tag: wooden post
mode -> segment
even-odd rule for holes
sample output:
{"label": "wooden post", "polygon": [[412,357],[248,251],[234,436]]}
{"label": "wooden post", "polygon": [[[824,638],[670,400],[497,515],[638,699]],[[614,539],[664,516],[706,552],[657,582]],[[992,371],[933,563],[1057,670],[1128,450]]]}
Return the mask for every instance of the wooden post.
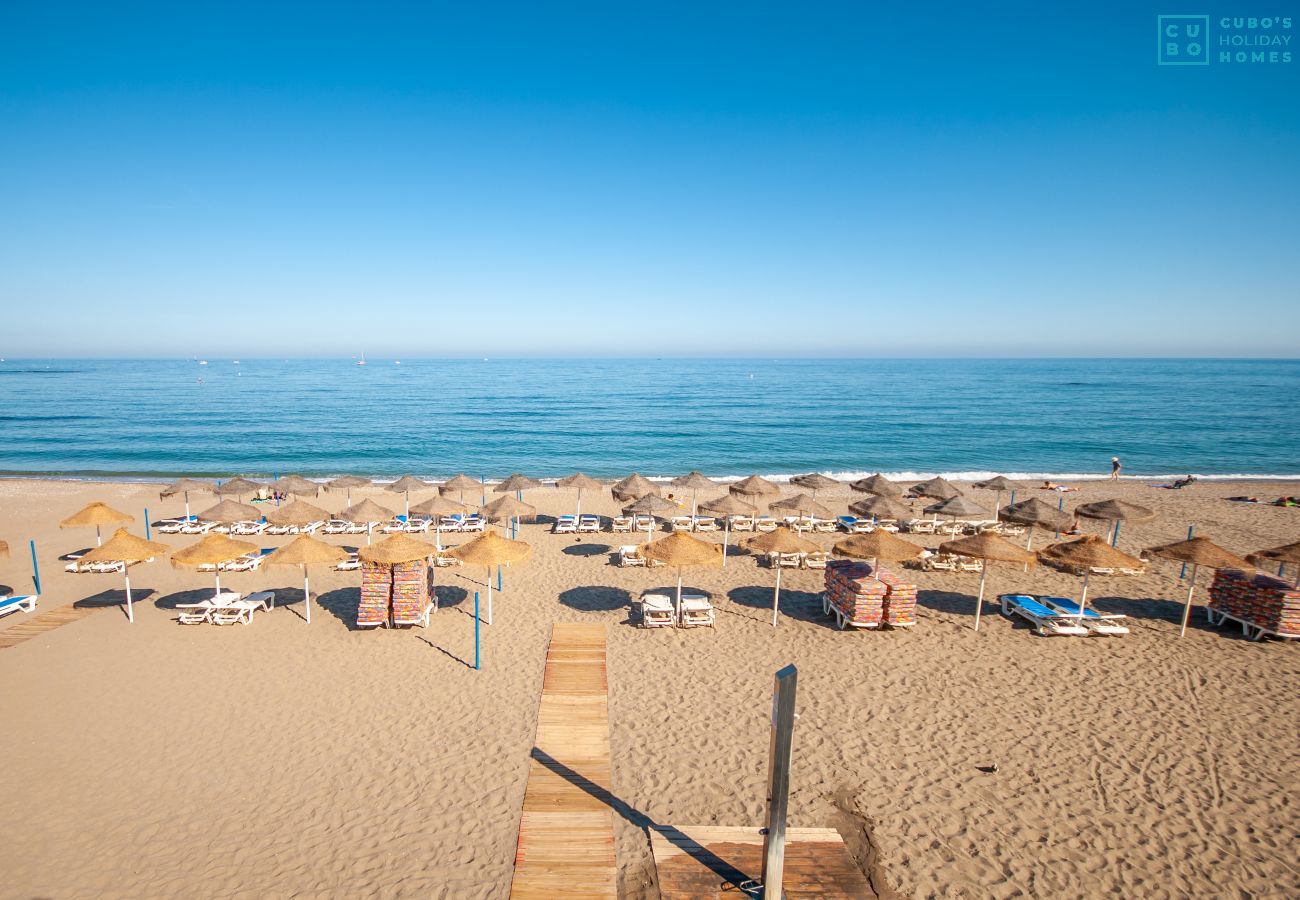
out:
{"label": "wooden post", "polygon": [[784,896],[782,888],[787,811],[790,786],[790,774],[797,679],[797,668],[792,664],[784,667],[775,674],[772,713],[772,725],[769,756],[769,772],[766,826],[764,830],[764,849],[761,879],[763,900],[780,900]]}

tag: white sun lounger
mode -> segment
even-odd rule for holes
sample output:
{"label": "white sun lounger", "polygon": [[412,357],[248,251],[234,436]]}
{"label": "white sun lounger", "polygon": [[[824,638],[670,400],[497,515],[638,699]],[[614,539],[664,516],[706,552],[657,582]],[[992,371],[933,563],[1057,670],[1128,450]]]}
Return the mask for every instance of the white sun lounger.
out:
{"label": "white sun lounger", "polygon": [[639,555],[637,545],[625,545],[620,547],[618,551],[619,557],[619,567],[646,566],[647,562],[645,558]]}
{"label": "white sun lounger", "polygon": [[468,517],[462,522],[461,531],[466,532],[483,532],[485,527],[485,521],[476,514]]}
{"label": "white sun lounger", "polygon": [[633,527],[633,521],[631,517],[623,516],[616,516],[611,519],[611,530],[616,533],[627,533],[632,531]]}
{"label": "white sun lounger", "polygon": [[1077,617],[1065,616],[1052,610],[1029,595],[1001,595],[999,598],[1003,614],[1007,616],[1018,615],[1034,624],[1036,633],[1043,636],[1060,635],[1076,636],[1089,634],[1087,629],[1078,624]]}
{"label": "white sun lounger", "polygon": [[578,525],[577,529],[579,533],[598,533],[600,529],[600,520],[598,515],[588,515],[584,514],[579,517]]}
{"label": "white sun lounger", "polygon": [[33,612],[36,608],[39,595],[18,595],[0,598],[0,617],[19,612]]}
{"label": "white sun lounger", "polygon": [[672,627],[675,623],[675,611],[672,598],[664,594],[647,592],[640,597],[641,626],[646,628],[659,627]]}
{"label": "white sun lounger", "polygon": [[268,611],[274,608],[274,592],[263,591],[249,595],[246,599],[236,600],[226,605],[216,606],[212,609],[210,619],[213,624],[221,625],[230,624],[251,624],[254,612],[260,610]]}
{"label": "white sun lounger", "polygon": [[209,599],[191,604],[177,604],[176,608],[179,612],[177,621],[181,624],[198,624],[211,622],[213,611],[240,600],[242,595],[235,592],[223,592]]}
{"label": "white sun lounger", "polygon": [[689,532],[693,530],[694,524],[694,520],[689,516],[674,516],[669,520],[671,527],[674,532],[678,531]]}
{"label": "white sun lounger", "polygon": [[409,619],[399,618],[394,616],[392,622],[393,626],[418,626],[427,628],[429,623],[431,614],[436,608],[435,603],[429,603],[425,607],[422,613],[413,618]]}
{"label": "white sun lounger", "polygon": [[822,551],[812,552],[805,555],[803,561],[804,567],[808,569],[825,569],[829,558],[829,553]]}
{"label": "white sun lounger", "polygon": [[1090,607],[1081,613],[1081,609],[1077,601],[1067,598],[1043,596],[1038,598],[1040,602],[1054,611],[1068,617],[1096,634],[1117,636],[1130,633],[1130,630],[1118,621],[1127,618],[1124,614],[1104,614]]}
{"label": "white sun lounger", "polygon": [[693,530],[697,532],[715,532],[720,529],[715,518],[707,516],[696,516],[693,521]]}
{"label": "white sun lounger", "polygon": [[553,527],[553,533],[558,534],[576,534],[578,530],[578,520],[576,516],[572,515],[562,515],[557,518]]}
{"label": "white sun lounger", "polygon": [[360,561],[357,553],[350,553],[346,559],[338,563],[334,568],[338,571],[354,571],[360,569]]}
{"label": "white sun lounger", "polygon": [[270,526],[265,522],[254,522],[244,521],[235,523],[231,528],[231,533],[237,535],[259,535],[268,530]]}
{"label": "white sun lounger", "polygon": [[322,529],[322,534],[336,535],[347,534],[350,524],[342,520],[329,520]]}
{"label": "white sun lounger", "polygon": [[768,553],[767,558],[769,568],[775,568],[779,567],[786,568],[799,568],[802,564],[803,554],[799,553]]}
{"label": "white sun lounger", "polygon": [[776,530],[779,524],[775,518],[770,516],[761,516],[754,519],[754,529],[760,532],[772,532]]}
{"label": "white sun lounger", "polygon": [[753,516],[741,515],[733,515],[729,517],[730,519],[730,530],[738,532],[750,532],[754,530],[755,526],[755,522]]}
{"label": "white sun lounger", "polygon": [[678,624],[682,627],[713,626],[715,622],[714,610],[707,595],[693,594],[683,594],[681,600],[681,620]]}

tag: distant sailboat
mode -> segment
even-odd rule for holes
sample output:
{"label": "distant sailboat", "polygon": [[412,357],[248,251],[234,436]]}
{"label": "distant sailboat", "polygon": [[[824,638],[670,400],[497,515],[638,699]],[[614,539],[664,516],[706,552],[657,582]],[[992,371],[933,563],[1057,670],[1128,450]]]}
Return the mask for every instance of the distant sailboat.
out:
{"label": "distant sailboat", "polygon": [[362,352],[360,359],[355,363],[359,366],[363,366],[367,365],[364,352]]}

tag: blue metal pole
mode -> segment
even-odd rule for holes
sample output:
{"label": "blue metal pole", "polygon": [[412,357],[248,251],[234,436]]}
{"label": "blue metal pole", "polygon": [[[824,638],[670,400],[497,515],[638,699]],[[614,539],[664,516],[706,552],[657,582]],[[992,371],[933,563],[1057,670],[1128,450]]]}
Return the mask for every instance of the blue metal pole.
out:
{"label": "blue metal pole", "polygon": [[151,539],[150,518],[148,508],[144,507],[144,515],[146,534],[146,539]]}
{"label": "blue metal pole", "polygon": [[1120,529],[1121,524],[1122,524],[1120,520],[1116,520],[1113,532],[1112,539],[1112,545],[1113,547],[1117,545],[1117,540]]}
{"label": "blue metal pole", "polygon": [[481,479],[482,492],[481,499],[481,505],[486,505],[486,492],[485,487],[486,479],[484,474]]}
{"label": "blue metal pole", "polygon": [[37,595],[41,593],[41,584],[34,540],[29,541],[33,570],[33,579]]}
{"label": "blue metal pole", "polygon": [[[1179,577],[1180,581],[1184,579],[1186,572],[1187,565],[1185,561],[1181,568]],[[1188,540],[1192,539],[1194,532],[1194,525],[1188,527]]]}
{"label": "blue metal pole", "polygon": [[499,564],[497,567],[497,591],[499,592],[503,590],[502,577],[502,568]]}
{"label": "blue metal pole", "polygon": [[1014,505],[1015,501],[1016,491],[1013,489],[1010,493],[1009,505]]}
{"label": "blue metal pole", "polygon": [[474,667],[477,671],[481,668],[480,651],[480,627],[479,604],[479,592],[474,592],[474,632],[475,662]]}

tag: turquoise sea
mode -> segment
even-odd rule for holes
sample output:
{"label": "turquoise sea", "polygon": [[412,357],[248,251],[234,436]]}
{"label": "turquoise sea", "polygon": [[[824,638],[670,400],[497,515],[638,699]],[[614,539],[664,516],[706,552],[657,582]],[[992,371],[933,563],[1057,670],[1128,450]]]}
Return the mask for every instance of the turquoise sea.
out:
{"label": "turquoise sea", "polygon": [[847,477],[879,471],[902,477],[997,472],[1013,476],[1067,478],[1107,472],[1111,455],[1122,457],[1126,475],[1153,477],[1184,474],[1300,476],[1300,360],[540,359],[379,359],[281,360],[6,360],[0,363],[0,474],[165,477],[272,473],[446,476],[461,471],[490,478],[518,471],[543,479],[581,470],[598,477],[677,474],[694,468],[713,476],[786,475],[816,470]]}

